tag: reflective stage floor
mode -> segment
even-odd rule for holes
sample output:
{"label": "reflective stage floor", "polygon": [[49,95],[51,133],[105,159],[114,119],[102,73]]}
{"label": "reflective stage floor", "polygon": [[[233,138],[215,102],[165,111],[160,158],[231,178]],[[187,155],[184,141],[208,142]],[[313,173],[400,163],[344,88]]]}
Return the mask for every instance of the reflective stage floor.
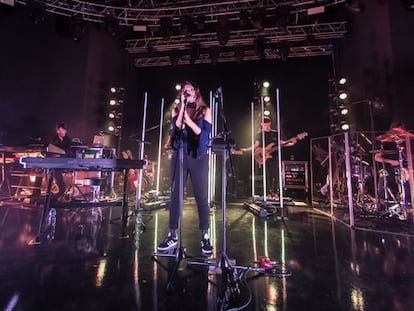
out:
{"label": "reflective stage floor", "polygon": [[[154,249],[164,237],[168,224],[168,211],[164,210],[149,212],[142,215],[145,229],[131,217],[128,227],[129,239],[120,239],[120,221],[108,221],[119,216],[119,210],[62,210],[57,212],[54,240],[38,245],[28,245],[37,233],[40,210],[3,204],[0,208],[0,310],[217,310],[217,276],[209,275],[207,268],[191,268],[183,261],[171,290],[166,292],[168,269],[174,266],[174,260],[160,259],[161,265],[150,258]],[[247,265],[266,256],[275,261],[284,262],[291,273],[289,277],[261,276],[254,277],[254,273],[249,274],[245,284],[240,284],[240,295],[232,306],[237,307],[246,303],[251,292],[252,300],[246,310],[412,310],[414,302],[414,239],[404,236],[350,230],[307,207],[289,207],[289,218],[284,221],[275,218],[262,220],[243,209],[242,203],[228,203],[228,255],[239,265]],[[183,242],[189,255],[200,256],[200,251],[197,213],[194,204],[190,201],[185,204]],[[221,254],[221,208],[211,212],[212,237],[216,257]]]}

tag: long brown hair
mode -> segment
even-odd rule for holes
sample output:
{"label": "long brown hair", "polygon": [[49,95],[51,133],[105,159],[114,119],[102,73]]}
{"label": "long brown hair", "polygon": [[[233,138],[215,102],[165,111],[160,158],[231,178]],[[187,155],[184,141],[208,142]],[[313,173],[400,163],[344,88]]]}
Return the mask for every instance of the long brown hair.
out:
{"label": "long brown hair", "polygon": [[[194,88],[195,92],[195,101],[196,107],[192,108],[187,107],[187,112],[192,120],[195,121],[199,120],[204,114],[204,113],[208,106],[206,104],[203,98],[199,89],[198,85],[191,81],[185,81],[181,86],[181,88],[177,96],[180,100],[184,89],[185,84],[186,85],[190,85]],[[174,108],[176,113],[178,114],[180,106],[180,105],[184,103],[180,103]]]}

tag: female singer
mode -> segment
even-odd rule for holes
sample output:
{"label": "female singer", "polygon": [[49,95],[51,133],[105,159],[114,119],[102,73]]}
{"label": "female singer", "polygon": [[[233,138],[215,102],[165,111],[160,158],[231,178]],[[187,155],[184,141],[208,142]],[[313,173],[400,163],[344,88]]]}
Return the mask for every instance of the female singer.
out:
{"label": "female singer", "polygon": [[201,235],[201,247],[203,254],[208,255],[212,253],[212,248],[208,232],[209,226],[208,183],[208,142],[212,124],[211,112],[209,108],[205,103],[198,87],[194,82],[187,82],[183,84],[179,93],[180,103],[173,109],[172,114],[171,146],[174,151],[172,156],[171,163],[170,177],[171,183],[171,204],[170,209],[169,232],[165,239],[158,245],[158,251],[163,252],[167,251],[176,247],[178,243],[177,231],[181,205],[179,207],[179,168],[180,170],[179,152],[180,144],[182,144],[184,155],[183,167],[184,185],[185,185],[188,174],[190,174],[199,217],[199,227]]}

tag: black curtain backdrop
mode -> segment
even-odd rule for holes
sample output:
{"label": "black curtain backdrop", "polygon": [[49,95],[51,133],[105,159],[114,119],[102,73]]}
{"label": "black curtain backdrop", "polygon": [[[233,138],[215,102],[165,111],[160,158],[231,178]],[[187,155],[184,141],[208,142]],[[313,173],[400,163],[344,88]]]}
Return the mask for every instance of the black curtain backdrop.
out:
{"label": "black curtain backdrop", "polygon": [[36,25],[31,21],[28,10],[21,6],[11,8],[1,5],[0,10],[0,130],[2,134],[2,143],[10,145],[23,145],[40,142],[29,138],[40,138],[47,143],[54,133],[54,127],[57,122],[63,122],[69,127],[69,136],[78,138],[91,145],[93,134],[104,128],[109,87],[113,85],[125,85],[128,58],[124,48],[124,41],[121,35],[113,37],[100,29],[100,25],[86,23],[84,36],[79,42],[75,42],[64,32],[67,19],[48,14],[43,23]]}

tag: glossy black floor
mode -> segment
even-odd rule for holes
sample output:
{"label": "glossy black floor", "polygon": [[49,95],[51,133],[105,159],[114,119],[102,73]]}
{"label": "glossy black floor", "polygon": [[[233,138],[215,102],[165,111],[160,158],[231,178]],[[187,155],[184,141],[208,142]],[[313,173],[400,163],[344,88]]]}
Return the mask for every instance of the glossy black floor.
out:
{"label": "glossy black floor", "polygon": [[[108,222],[118,216],[118,210],[58,211],[54,240],[35,246],[27,243],[36,237],[40,210],[6,203],[0,207],[0,310],[217,310],[217,276],[209,275],[205,268],[188,268],[184,261],[169,293],[165,288],[168,277],[168,266],[173,267],[175,262],[160,258],[160,265],[150,258],[154,248],[164,236],[167,228],[168,211],[162,210],[142,214],[146,229],[141,231],[134,218],[130,219],[128,230],[130,237],[126,239],[119,239],[120,226],[118,221]],[[232,302],[234,307],[244,305],[252,292],[252,300],[246,310],[412,310],[414,302],[414,241],[410,237],[351,230],[306,207],[290,207],[288,220],[272,219],[263,220],[244,210],[240,204],[228,204],[228,255],[241,265],[247,265],[265,256],[280,262],[285,262],[292,274],[288,277],[260,276],[254,278],[254,272],[247,276],[248,289],[240,283],[241,294],[237,301]],[[185,205],[185,224],[183,241],[189,255],[199,255],[200,251],[196,209],[191,201]],[[211,212],[212,234],[216,256],[220,254],[221,244],[221,208]]]}

